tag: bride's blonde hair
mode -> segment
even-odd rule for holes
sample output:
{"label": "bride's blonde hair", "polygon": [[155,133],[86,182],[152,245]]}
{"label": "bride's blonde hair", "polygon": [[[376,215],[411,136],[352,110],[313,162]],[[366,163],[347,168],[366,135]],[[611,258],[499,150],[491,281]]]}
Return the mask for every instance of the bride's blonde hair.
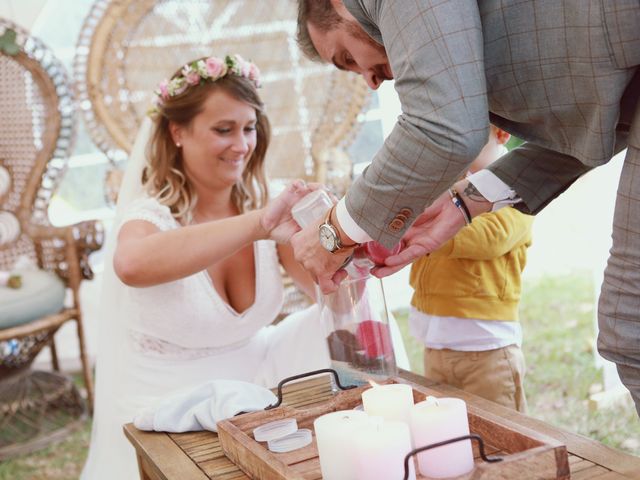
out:
{"label": "bride's blonde hair", "polygon": [[[171,122],[188,128],[193,118],[203,111],[205,101],[212,92],[221,89],[235,98],[246,103],[256,110],[256,146],[243,172],[241,180],[232,187],[231,200],[240,213],[258,208],[264,205],[268,199],[268,192],[264,161],[270,138],[270,125],[254,83],[244,76],[229,74],[214,81],[206,81],[188,88],[183,92],[167,98],[156,108],[153,116],[154,124],[146,155],[147,161],[143,171],[142,181],[145,191],[164,205],[169,207],[174,217],[184,223],[191,223],[193,209],[197,201],[196,194],[184,172],[181,149],[176,146],[172,138],[169,126]],[[181,74],[180,70],[174,74],[173,79]]]}

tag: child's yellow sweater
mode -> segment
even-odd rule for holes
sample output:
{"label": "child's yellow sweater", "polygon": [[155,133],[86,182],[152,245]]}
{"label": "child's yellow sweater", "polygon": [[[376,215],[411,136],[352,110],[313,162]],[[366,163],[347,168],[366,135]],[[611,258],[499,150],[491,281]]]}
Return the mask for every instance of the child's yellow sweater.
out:
{"label": "child's yellow sweater", "polygon": [[521,292],[521,275],[526,263],[526,249],[530,246],[533,217],[522,213],[511,207],[506,207],[495,212],[483,214],[473,219],[472,224],[463,228],[455,237],[444,244],[439,250],[414,262],[411,271],[410,282],[415,291],[411,304],[419,310],[431,315],[488,320],[518,320],[518,308]]}

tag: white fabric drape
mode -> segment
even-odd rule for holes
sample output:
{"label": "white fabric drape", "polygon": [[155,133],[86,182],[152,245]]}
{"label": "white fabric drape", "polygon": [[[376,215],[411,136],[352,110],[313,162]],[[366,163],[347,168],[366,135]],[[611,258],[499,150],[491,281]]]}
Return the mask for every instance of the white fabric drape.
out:
{"label": "white fabric drape", "polygon": [[[118,399],[126,396],[127,384],[118,381],[119,373],[125,371],[130,364],[131,355],[130,344],[127,340],[126,313],[122,311],[123,303],[121,299],[123,291],[113,268],[113,258],[117,239],[115,235],[109,235],[105,247],[104,267],[98,328],[97,360],[95,373],[96,383],[95,387],[94,414],[91,439],[91,445],[114,445],[114,449],[105,450],[92,447],[81,478],[85,480],[93,479],[96,473],[87,467],[107,464],[109,459],[114,460],[119,454],[131,455],[131,452],[123,452],[115,446],[123,444],[121,438],[113,438],[113,429],[111,423],[114,418],[122,418],[122,412],[118,412],[119,404]],[[146,116],[141,126],[130,156],[128,165],[120,189],[113,226],[115,232],[129,204],[143,194],[141,177],[145,162],[145,152],[152,126],[152,120]]]}

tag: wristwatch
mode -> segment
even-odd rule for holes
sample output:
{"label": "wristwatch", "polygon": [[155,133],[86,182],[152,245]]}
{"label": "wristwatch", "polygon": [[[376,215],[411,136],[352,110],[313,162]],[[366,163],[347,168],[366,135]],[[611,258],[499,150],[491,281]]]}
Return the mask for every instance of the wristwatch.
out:
{"label": "wristwatch", "polygon": [[332,225],[331,220],[331,216],[335,206],[328,211],[323,223],[319,225],[319,241],[322,247],[331,253],[340,253],[358,246],[358,243],[348,244],[350,245],[344,245],[340,239],[339,233],[335,226]]}

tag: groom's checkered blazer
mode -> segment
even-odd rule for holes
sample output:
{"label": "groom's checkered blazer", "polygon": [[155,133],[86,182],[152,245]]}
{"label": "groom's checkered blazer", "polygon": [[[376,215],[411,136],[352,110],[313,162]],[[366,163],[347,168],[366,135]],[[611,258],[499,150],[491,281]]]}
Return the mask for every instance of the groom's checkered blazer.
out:
{"label": "groom's checkered blazer", "polygon": [[486,141],[489,121],[528,141],[489,167],[523,199],[522,210],[536,213],[586,171],[608,161],[616,151],[628,146],[618,189],[612,235],[613,243],[600,298],[598,347],[602,356],[616,362],[621,379],[631,392],[640,415],[640,104],[640,0],[344,0],[345,5],[373,38],[385,45],[395,77],[403,111],[396,127],[364,176],[353,184],[347,195],[347,208],[356,222],[375,238],[393,244],[414,218],[461,174]]}
{"label": "groom's checkered blazer", "polygon": [[[536,213],[586,171],[609,160],[626,139],[616,134],[619,120],[628,123],[633,110],[620,112],[622,99],[640,61],[640,0],[344,0],[344,4],[372,37],[385,46],[392,67],[403,112],[390,136],[363,177],[355,182],[347,195],[347,208],[356,222],[376,239],[394,244],[418,214],[461,175],[487,140],[489,121],[528,141],[525,147],[512,152],[490,168],[524,199],[523,210]],[[633,108],[640,88],[629,89],[624,101]]]}

